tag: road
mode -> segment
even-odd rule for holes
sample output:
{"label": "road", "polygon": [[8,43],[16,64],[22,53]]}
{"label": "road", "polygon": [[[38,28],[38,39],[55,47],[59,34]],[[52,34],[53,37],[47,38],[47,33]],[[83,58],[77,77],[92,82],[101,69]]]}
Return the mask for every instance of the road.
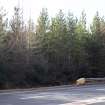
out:
{"label": "road", "polygon": [[4,91],[0,91],[0,105],[105,105],[105,85],[96,85],[80,86],[71,86],[67,85],[69,86],[62,86],[46,88],[42,88],[25,90],[16,90]]}

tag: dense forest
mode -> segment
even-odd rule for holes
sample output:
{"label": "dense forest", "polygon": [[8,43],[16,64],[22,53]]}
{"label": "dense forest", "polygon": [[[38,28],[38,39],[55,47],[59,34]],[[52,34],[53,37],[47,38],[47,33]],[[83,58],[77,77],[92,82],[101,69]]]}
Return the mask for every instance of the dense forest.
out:
{"label": "dense forest", "polygon": [[87,23],[85,11],[82,11],[80,18],[75,17],[70,11],[66,14],[61,10],[53,17],[49,17],[48,12],[46,8],[42,8],[42,10],[36,24],[30,17],[27,23],[23,19],[23,14],[21,8],[15,7],[14,10],[14,15],[9,21],[3,8],[0,9],[0,88],[11,88],[41,86],[55,85],[68,84],[80,77],[105,77],[105,18],[100,16],[98,11],[95,15],[91,24]]}

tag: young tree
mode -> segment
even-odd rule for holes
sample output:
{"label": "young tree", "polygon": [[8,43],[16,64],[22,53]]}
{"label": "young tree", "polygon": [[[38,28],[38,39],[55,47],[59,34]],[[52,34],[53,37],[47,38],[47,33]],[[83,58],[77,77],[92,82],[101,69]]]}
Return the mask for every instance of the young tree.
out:
{"label": "young tree", "polygon": [[76,25],[75,32],[75,38],[74,43],[73,46],[74,44],[72,51],[71,55],[72,53],[72,58],[74,63],[74,67],[76,71],[75,70],[76,76],[74,77],[78,77],[77,78],[82,76],[86,77],[88,73],[88,67],[87,69],[88,65],[86,58],[87,56],[85,49],[85,45],[86,41],[89,36],[89,33],[86,28],[86,15],[85,11],[82,11],[81,15],[80,20],[78,20]]}
{"label": "young tree", "polygon": [[7,26],[6,28],[7,24],[6,26],[7,22],[6,15],[6,10],[5,12],[4,8],[0,8],[0,88],[5,88],[5,86],[7,83],[8,77],[7,76],[7,72],[5,68],[6,68],[6,62],[5,62],[7,58],[6,54],[7,42],[8,38],[6,30]]}
{"label": "young tree", "polygon": [[[10,22],[10,26],[9,29],[10,29],[7,34],[8,34],[8,45],[6,51],[6,55],[7,59],[6,62],[6,66],[8,69],[9,74],[7,74],[11,77],[8,79],[9,83],[10,84],[14,86],[14,85],[16,86],[25,84],[24,77],[25,79],[25,73],[27,69],[26,60],[27,55],[25,54],[27,54],[26,43],[27,39],[26,41],[26,34],[24,30],[23,23],[22,15],[23,15],[20,8],[16,7],[14,9],[14,14]],[[12,83],[11,80],[14,80]],[[16,76],[14,75],[17,74]]]}
{"label": "young tree", "polygon": [[104,33],[103,28],[105,27],[104,24],[104,20],[100,17],[98,12],[96,12],[96,14],[93,19],[93,22],[90,28],[91,28],[91,34],[92,34],[90,38],[90,40],[88,40],[86,50],[88,54],[89,69],[90,69],[92,76],[98,77],[102,77],[105,73],[103,65],[105,64],[105,58],[104,60],[105,55],[105,51],[104,48],[105,50],[104,39],[103,41],[104,37],[103,38]]}
{"label": "young tree", "polygon": [[33,44],[34,42],[32,52],[34,55],[32,59],[33,63],[32,64],[34,69],[35,77],[33,78],[36,78],[36,82],[39,81],[41,83],[45,82],[47,78],[48,81],[48,79],[46,75],[48,68],[47,62],[47,58],[45,57],[45,53],[47,49],[47,40],[48,42],[47,38],[47,34],[49,31],[49,20],[48,13],[46,8],[42,8],[42,12],[41,10],[40,15],[38,18],[38,19],[35,32],[35,41],[34,39]]}

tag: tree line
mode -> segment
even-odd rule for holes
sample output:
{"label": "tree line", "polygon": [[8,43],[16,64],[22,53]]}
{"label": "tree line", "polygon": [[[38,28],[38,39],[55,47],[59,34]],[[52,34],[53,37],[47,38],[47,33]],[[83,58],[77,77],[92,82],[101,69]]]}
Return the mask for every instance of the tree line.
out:
{"label": "tree line", "polygon": [[21,87],[21,88],[25,87],[40,86],[51,85],[55,85],[68,84],[80,77],[105,77],[105,18],[100,16],[98,11],[93,18],[92,24],[88,25],[87,23],[86,14],[83,10],[79,19],[72,14],[74,13],[69,12],[66,14],[61,10],[57,13],[55,17],[49,17],[48,12],[46,8],[42,8],[40,15],[37,20],[37,24],[30,18],[26,25],[23,19],[23,14],[21,9],[15,6],[13,16],[10,20],[6,19],[6,14],[3,8],[0,9],[0,88],[12,88]]}

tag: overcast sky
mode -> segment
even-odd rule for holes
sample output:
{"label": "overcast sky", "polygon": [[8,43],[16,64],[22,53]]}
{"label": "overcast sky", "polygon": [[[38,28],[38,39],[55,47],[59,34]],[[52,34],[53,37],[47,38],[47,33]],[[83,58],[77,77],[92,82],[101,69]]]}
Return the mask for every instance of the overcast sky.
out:
{"label": "overcast sky", "polygon": [[[26,21],[29,17],[31,13],[31,15],[33,18],[35,22],[37,18],[38,17],[40,12],[43,7],[47,8],[50,16],[54,16],[58,11],[59,9],[63,9],[63,11],[67,13],[68,10],[74,13],[75,16],[79,17],[81,13],[82,9],[83,11],[84,9],[87,14],[87,19],[89,23],[91,22],[92,18],[95,14],[96,11],[99,11],[101,16],[104,15],[105,15],[105,0],[4,0],[0,0],[0,6],[2,6],[7,10],[9,18],[10,17],[13,15],[13,7],[17,5],[17,4],[21,4],[20,5],[21,8],[23,5],[24,11],[24,17]],[[21,2],[23,1],[23,3]]]}

